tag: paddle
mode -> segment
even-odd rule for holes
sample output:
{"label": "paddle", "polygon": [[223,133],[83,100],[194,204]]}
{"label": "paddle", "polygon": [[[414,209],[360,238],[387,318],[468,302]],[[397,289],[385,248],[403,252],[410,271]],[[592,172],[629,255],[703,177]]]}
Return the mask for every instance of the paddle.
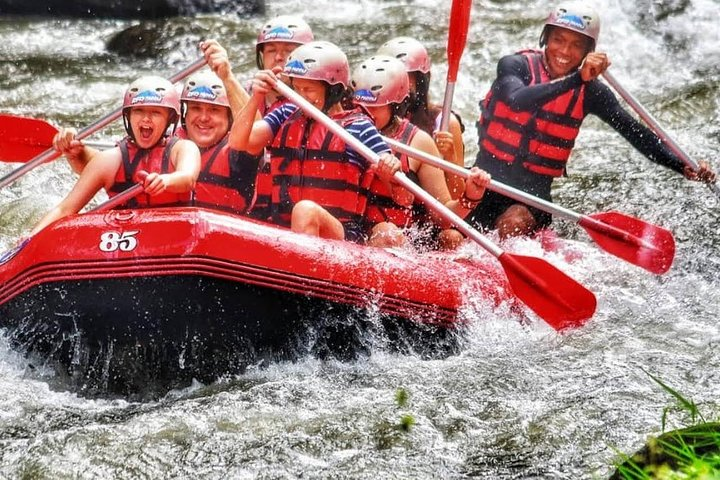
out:
{"label": "paddle", "polygon": [[97,206],[83,213],[98,212],[102,212],[116,207],[135,197],[144,191],[143,182],[148,173],[148,172],[141,170],[136,174],[140,180],[140,182],[128,188]]}
{"label": "paddle", "polygon": [[[583,215],[499,182],[492,180],[488,189],[557,216],[571,220],[583,227],[595,242],[607,252],[656,274],[662,274],[668,271],[672,264],[675,252],[675,241],[670,231],[619,212],[607,212],[588,215]],[[468,170],[384,136],[385,141],[395,150],[454,174],[467,178],[469,174]]]}
{"label": "paddle", "polygon": [[[26,162],[48,149],[53,147],[53,140],[58,131],[56,127],[43,120],[4,114],[0,114],[0,161],[7,162]],[[83,145],[101,149],[112,148],[115,144],[108,142],[83,141]]]}
{"label": "paddle", "polygon": [[[14,170],[0,179],[0,188],[4,187],[42,163],[54,160],[60,156],[59,152],[53,148],[49,148],[26,163],[22,166]],[[86,127],[78,132],[77,139],[80,140],[103,128],[121,116],[122,112],[122,107],[117,109]],[[174,75],[169,79],[172,84],[184,78],[203,67],[205,64],[205,58],[200,58],[185,68]]]}
{"label": "paddle", "polygon": [[[512,292],[552,327],[558,330],[581,326],[593,315],[596,307],[596,300],[594,294],[574,280],[544,260],[535,258],[511,254],[504,251],[480,234],[437,200],[409,179],[400,171],[395,174],[396,181],[414,194],[447,221],[451,222],[460,231],[479,244],[499,260],[505,270]],[[309,116],[321,123],[369,161],[377,163],[378,155],[285,84],[277,80],[274,87],[279,93],[297,105]]]}
{"label": "paddle", "polygon": [[447,46],[448,68],[446,88],[443,103],[440,131],[448,131],[451,108],[460,59],[465,47],[469,25],[472,0],[454,0],[451,7]]}
{"label": "paddle", "polygon": [[[699,165],[684,152],[680,147],[662,128],[652,115],[635,99],[633,95],[624,88],[607,69],[602,75],[605,79],[621,96],[646,123],[663,142],[688,166],[695,171],[699,171]],[[720,199],[720,187],[715,183],[705,182],[713,193]]]}

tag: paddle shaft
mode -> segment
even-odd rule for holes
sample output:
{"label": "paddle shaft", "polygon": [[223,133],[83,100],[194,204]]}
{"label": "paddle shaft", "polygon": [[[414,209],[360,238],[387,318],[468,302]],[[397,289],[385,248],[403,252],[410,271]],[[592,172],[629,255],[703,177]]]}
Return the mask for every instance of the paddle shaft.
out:
{"label": "paddle shaft", "polygon": [[[411,192],[445,220],[451,223],[460,231],[468,237],[471,238],[496,257],[500,257],[504,253],[502,249],[492,243],[467,224],[464,220],[408,178],[401,172],[396,172],[394,178],[405,188]],[[378,162],[379,156],[337,123],[331,120],[323,113],[284,83],[277,81],[274,87],[279,93],[300,107],[310,116],[327,127],[333,133],[339,137],[366,159],[374,163]]]}
{"label": "paddle shaft", "polygon": [[[526,193],[508,185],[498,182],[492,179],[488,187],[491,190],[513,199],[532,206],[552,214],[559,216],[578,222],[582,217],[582,215],[553,203]],[[463,178],[468,178],[469,172],[467,169],[451,163],[393,139],[386,137],[382,137],[386,142],[394,150],[405,154],[441,169],[449,173],[457,175]]]}
{"label": "paddle shaft", "polygon": [[[7,186],[18,178],[41,164],[55,159],[60,156],[60,152],[50,147],[49,149],[24,164],[20,167],[12,171],[0,179],[0,188]],[[80,140],[98,131],[122,116],[122,106],[78,132],[76,139]],[[182,70],[178,72],[169,79],[172,84],[184,78],[203,67],[205,64],[205,58],[200,58]]]}
{"label": "paddle shaft", "polygon": [[[650,248],[654,247],[645,241],[619,228],[606,224],[586,215],[581,214],[494,180],[490,181],[488,188],[493,191],[546,212],[568,219],[594,229],[613,238],[627,242],[641,247]],[[405,154],[439,168],[449,173],[465,178],[469,177],[469,170],[409,146],[393,139],[382,137],[392,149]]]}
{"label": "paddle shaft", "polygon": [[[610,72],[606,70],[603,74],[605,79],[620,95],[646,123],[661,140],[689,167],[695,171],[699,170],[699,164],[688,156],[682,149],[662,128],[652,114],[645,109],[634,96],[621,85]],[[720,198],[720,187],[715,183],[707,183],[708,187]]]}
{"label": "paddle shaft", "polygon": [[97,206],[87,211],[86,213],[92,212],[96,213],[112,209],[115,207],[124,203],[128,200],[143,192],[143,185],[139,183],[128,188],[122,192]]}
{"label": "paddle shaft", "polygon": [[460,59],[466,44],[467,34],[469,28],[470,12],[472,4],[472,0],[453,0],[450,13],[450,21],[448,33],[447,53],[448,61],[448,69],[447,80],[443,103],[440,131],[448,131],[452,104]]}

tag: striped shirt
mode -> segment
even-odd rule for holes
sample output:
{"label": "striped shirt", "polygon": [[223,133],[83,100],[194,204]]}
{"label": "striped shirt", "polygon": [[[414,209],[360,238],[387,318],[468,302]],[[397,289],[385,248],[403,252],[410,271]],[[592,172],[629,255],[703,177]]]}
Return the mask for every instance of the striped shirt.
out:
{"label": "striped shirt", "polygon": [[[345,126],[345,129],[362,143],[378,155],[392,151],[382,138],[379,132],[372,122],[367,118],[360,118]],[[277,134],[284,122],[297,111],[298,107],[291,103],[285,103],[268,113],[263,120],[270,126],[273,136]],[[345,151],[349,161],[364,168],[369,166],[368,161],[348,145]]]}

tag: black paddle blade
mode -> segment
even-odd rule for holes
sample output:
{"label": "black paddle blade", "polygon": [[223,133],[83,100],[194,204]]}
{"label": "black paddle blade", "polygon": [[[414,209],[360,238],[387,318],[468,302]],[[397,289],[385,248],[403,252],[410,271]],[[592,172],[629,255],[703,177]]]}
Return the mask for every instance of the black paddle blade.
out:
{"label": "black paddle blade", "polygon": [[576,281],[543,259],[512,254],[505,252],[498,257],[505,270],[511,287],[516,296],[552,327],[557,330],[580,327],[593,315],[596,309],[596,299],[594,294]]}

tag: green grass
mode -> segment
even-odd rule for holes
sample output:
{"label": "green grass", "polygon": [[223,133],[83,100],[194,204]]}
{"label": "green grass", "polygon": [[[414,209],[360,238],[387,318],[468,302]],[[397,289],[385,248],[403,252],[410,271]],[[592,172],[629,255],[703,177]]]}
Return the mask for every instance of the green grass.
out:
{"label": "green grass", "polygon": [[[720,422],[707,422],[694,401],[688,399],[653,375],[643,370],[649,377],[676,400],[676,404],[663,409],[661,422],[663,434],[649,440],[645,447],[632,456],[621,454],[616,471],[610,478],[614,480],[648,480],[652,479],[675,480],[709,480],[720,479]],[[668,414],[677,412],[682,413],[689,422],[689,427],[665,432]]]}

